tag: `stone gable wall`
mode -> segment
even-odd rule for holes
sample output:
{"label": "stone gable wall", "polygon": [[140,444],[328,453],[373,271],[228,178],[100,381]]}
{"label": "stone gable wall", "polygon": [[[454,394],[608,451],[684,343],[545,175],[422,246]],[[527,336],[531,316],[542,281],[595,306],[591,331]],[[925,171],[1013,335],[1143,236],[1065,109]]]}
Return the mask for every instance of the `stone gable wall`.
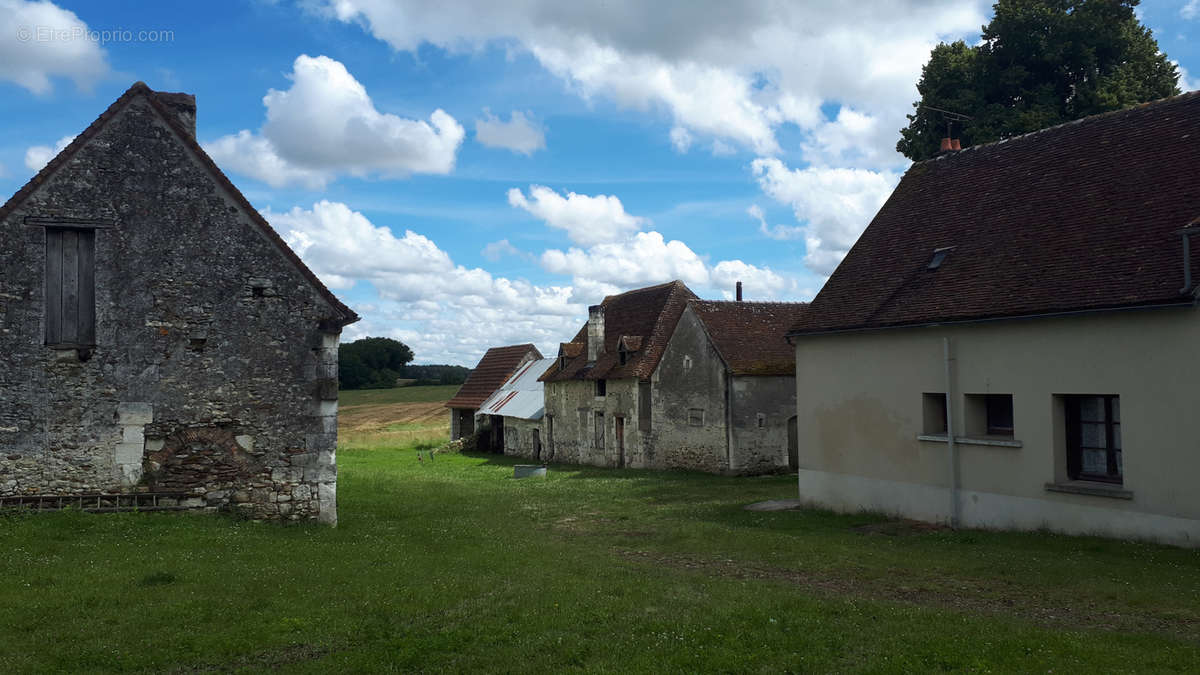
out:
{"label": "stone gable wall", "polygon": [[[318,322],[335,314],[326,301],[209,175],[142,96],[135,98],[67,163],[0,224],[0,454],[0,495],[184,490],[195,496],[189,503],[206,508],[234,508],[256,518],[336,520],[336,416],[337,334],[318,330]],[[25,223],[27,218],[102,220],[111,225],[95,230],[96,346],[92,349],[55,349],[45,346],[45,228]]]}

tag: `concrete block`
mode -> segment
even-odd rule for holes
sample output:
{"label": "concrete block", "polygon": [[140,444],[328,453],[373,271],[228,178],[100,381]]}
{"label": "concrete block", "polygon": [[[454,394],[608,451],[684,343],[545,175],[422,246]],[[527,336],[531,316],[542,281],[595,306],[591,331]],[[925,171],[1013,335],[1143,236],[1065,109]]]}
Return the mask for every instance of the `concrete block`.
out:
{"label": "concrete block", "polygon": [[145,438],[144,437],[144,426],[140,425],[127,425],[122,427],[122,444],[136,444],[144,447]]}
{"label": "concrete block", "polygon": [[116,445],[114,462],[119,465],[132,464],[136,464],[140,466],[143,460],[144,447],[141,442],[123,442]]}
{"label": "concrete block", "polygon": [[319,506],[318,515],[318,522],[336,527],[337,522],[336,501],[336,485],[332,483],[322,483],[318,489]]}
{"label": "concrete block", "polygon": [[118,404],[118,423],[124,426],[133,425],[143,425],[153,423],[153,409],[151,404],[138,402],[123,402]]}

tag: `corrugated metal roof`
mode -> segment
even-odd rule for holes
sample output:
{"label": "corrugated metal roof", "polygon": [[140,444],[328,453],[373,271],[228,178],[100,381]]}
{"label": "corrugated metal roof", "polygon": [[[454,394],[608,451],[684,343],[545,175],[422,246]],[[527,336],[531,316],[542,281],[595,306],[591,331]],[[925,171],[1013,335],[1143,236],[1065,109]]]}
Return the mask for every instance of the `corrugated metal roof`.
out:
{"label": "corrugated metal roof", "polygon": [[480,406],[476,414],[481,415],[487,414],[521,418],[531,420],[541,419],[544,413],[543,383],[539,379],[548,368],[555,363],[556,359],[549,358],[530,362],[521,368]]}

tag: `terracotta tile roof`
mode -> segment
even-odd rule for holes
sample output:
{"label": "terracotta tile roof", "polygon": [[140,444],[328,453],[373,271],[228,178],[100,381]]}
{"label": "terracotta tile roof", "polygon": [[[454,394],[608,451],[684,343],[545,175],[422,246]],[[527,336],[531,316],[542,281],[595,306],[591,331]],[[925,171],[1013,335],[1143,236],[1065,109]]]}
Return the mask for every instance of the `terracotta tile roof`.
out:
{"label": "terracotta tile roof", "polygon": [[[1160,305],[1193,303],[1191,293],[1180,293],[1183,281],[1181,230],[1200,213],[1200,91],[1099,115],[1002,141],[970,148],[913,165],[793,329],[797,334]],[[1193,273],[1200,280],[1200,240],[1192,242]],[[951,247],[938,269],[928,269],[936,249]]]}
{"label": "terracotta tile roof", "polygon": [[455,396],[444,404],[447,408],[466,408],[475,410],[509,379],[515,372],[527,355],[532,355],[532,359],[541,359],[542,355],[532,343],[500,347],[495,347],[488,350],[470,374]]}
{"label": "terracotta tile roof", "polygon": [[713,344],[734,375],[795,375],[795,350],[784,337],[791,327],[796,324],[808,306],[804,303],[715,301],[692,300],[687,304],[701,321]]}
{"label": "terracotta tile roof", "polygon": [[233,198],[249,218],[330,304],[338,315],[328,319],[339,328],[358,321],[360,317],[337,298],[301,260],[204,151],[195,139],[193,134],[179,123],[173,111],[189,95],[154,91],[141,81],[134,83],[93,122],[7,201],[0,209],[0,220],[7,218],[18,206],[61,167],[68,163],[75,153],[100,132],[117,113],[138,96],[143,96],[214,178]]}
{"label": "terracotta tile roof", "polygon": [[[586,349],[587,323],[583,326],[571,343],[581,345],[579,355],[569,358],[565,369],[560,369],[557,363],[542,377],[543,381],[611,379],[630,378],[649,379],[660,359],[664,349],[688,301],[697,298],[680,280],[606,297],[600,305],[604,308],[605,328],[604,351],[593,365],[588,366]],[[625,365],[619,363],[618,342],[625,335],[642,337],[641,349],[630,354]]]}

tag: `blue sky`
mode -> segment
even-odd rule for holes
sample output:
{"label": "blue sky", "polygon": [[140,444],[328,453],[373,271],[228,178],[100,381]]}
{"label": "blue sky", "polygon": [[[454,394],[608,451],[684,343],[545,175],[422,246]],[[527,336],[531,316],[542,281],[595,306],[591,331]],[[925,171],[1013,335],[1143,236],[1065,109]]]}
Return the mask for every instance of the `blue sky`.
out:
{"label": "blue sky", "polygon": [[[419,362],[473,363],[487,346],[532,341],[548,354],[573,335],[590,305],[617,291],[681,277],[702,297],[725,298],[742,279],[749,299],[809,300],[872,216],[908,165],[893,149],[929,49],[941,40],[975,40],[991,9],[985,2],[769,3],[515,0],[430,3],[413,0],[220,1],[203,3],[0,2],[0,193],[14,193],[61,144],[85,127],[134,81],[197,95],[199,141],[314,270],[365,318],[343,336],[390,335],[411,344]],[[1167,54],[1185,70],[1184,89],[1200,87],[1200,0],[1146,1],[1138,11]]]}

